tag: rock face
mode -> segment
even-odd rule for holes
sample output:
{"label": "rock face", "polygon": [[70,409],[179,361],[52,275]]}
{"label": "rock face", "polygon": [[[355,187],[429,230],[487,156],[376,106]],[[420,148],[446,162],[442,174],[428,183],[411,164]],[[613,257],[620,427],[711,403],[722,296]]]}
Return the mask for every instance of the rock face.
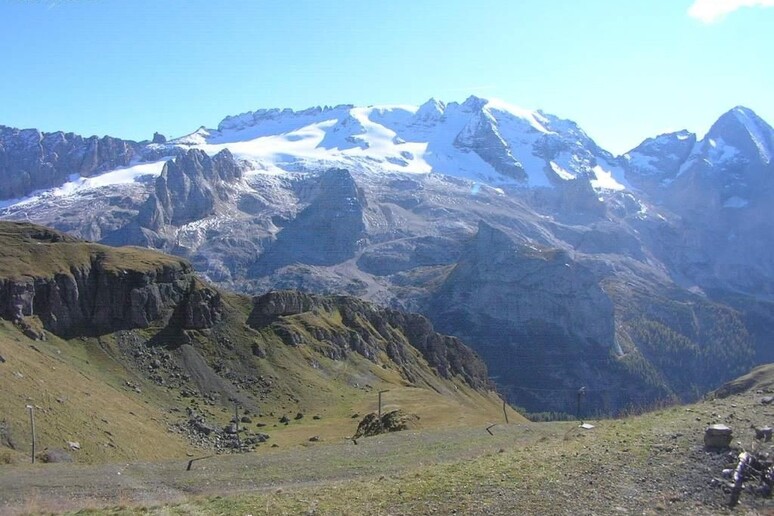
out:
{"label": "rock face", "polygon": [[[591,383],[601,361],[608,361],[616,351],[613,305],[591,270],[572,260],[565,251],[550,248],[542,249],[517,243],[502,231],[481,222],[477,235],[462,254],[462,258],[435,294],[428,313],[442,331],[476,342],[478,350],[490,366],[490,371],[508,391],[509,385],[559,391]],[[531,410],[539,404],[526,402],[522,392],[520,398]],[[544,401],[542,406],[551,406],[550,402]]]}
{"label": "rock face", "polygon": [[322,174],[313,194],[313,199],[306,208],[280,230],[274,243],[259,259],[254,268],[255,274],[265,274],[293,263],[301,263],[313,265],[333,265],[353,257],[360,246],[365,235],[364,211],[366,204],[364,196],[348,171],[339,169],[332,169]]}
{"label": "rock face", "polygon": [[195,277],[191,266],[186,262],[137,250],[123,257],[119,250],[77,241],[52,231],[30,225],[3,222],[0,226],[6,246],[13,242],[13,251],[0,250],[0,257],[5,265],[17,260],[17,253],[36,255],[42,252],[61,262],[32,264],[33,269],[19,274],[7,270],[0,271],[0,317],[12,320],[20,320],[26,317],[37,316],[45,329],[59,336],[96,335],[127,329],[148,327],[153,321],[170,317],[177,308],[183,328],[209,328],[218,318],[221,305],[219,293],[202,285]]}
{"label": "rock face", "polygon": [[522,165],[512,154],[508,144],[502,138],[498,130],[496,121],[490,113],[481,109],[484,103],[479,99],[471,98],[467,102],[476,112],[455,139],[454,145],[459,148],[474,152],[480,156],[482,160],[490,165],[502,175],[521,181],[526,181],[527,175]]}
{"label": "rock face", "polygon": [[679,131],[647,139],[634,149],[628,152],[624,157],[629,168],[630,172],[627,177],[635,187],[645,190],[654,190],[674,180],[679,172],[681,166],[688,158],[697,140],[696,135],[687,131]]}
{"label": "rock face", "polygon": [[572,260],[566,252],[558,249],[542,249],[515,242],[503,232],[485,223],[480,223],[478,232],[437,295],[445,309],[454,312],[461,307],[488,321],[510,321],[513,326],[526,327],[532,325],[559,335],[565,335],[584,348],[598,348],[609,350],[614,348],[613,305],[590,270]]}
{"label": "rock face", "polygon": [[202,151],[194,149],[166,163],[162,172],[155,184],[155,189],[140,211],[138,221],[140,225],[155,231],[168,224],[179,226],[205,217],[214,213],[216,203],[220,200],[225,200],[227,193],[223,185],[241,178],[241,171],[230,152],[226,149],[211,158]]}
{"label": "rock face", "polygon": [[34,129],[23,130],[0,126],[0,199],[16,198],[24,196],[37,189],[48,188],[61,185],[73,174],[86,177],[123,166],[127,166],[139,153],[139,145],[134,142],[106,136],[102,138],[94,136],[87,138],[71,133],[56,132],[52,133],[43,133]]}
{"label": "rock face", "polygon": [[[351,352],[355,352],[374,362],[378,362],[380,353],[385,353],[389,359],[403,367],[403,374],[411,381],[422,381],[422,373],[414,365],[413,350],[417,350],[428,364],[443,378],[449,379],[458,376],[475,389],[484,389],[490,386],[485,365],[475,354],[458,339],[436,333],[430,321],[420,315],[379,308],[371,304],[353,297],[337,296],[326,297],[287,291],[269,293],[254,299],[253,309],[246,324],[254,328],[272,327],[282,337],[286,344],[294,346],[304,345],[306,339],[303,333],[310,332],[317,341],[328,342],[331,346],[322,351],[331,358],[340,359]],[[341,322],[338,326],[321,324],[311,328],[304,326],[303,319],[292,325],[295,315],[334,313],[340,314]]]}

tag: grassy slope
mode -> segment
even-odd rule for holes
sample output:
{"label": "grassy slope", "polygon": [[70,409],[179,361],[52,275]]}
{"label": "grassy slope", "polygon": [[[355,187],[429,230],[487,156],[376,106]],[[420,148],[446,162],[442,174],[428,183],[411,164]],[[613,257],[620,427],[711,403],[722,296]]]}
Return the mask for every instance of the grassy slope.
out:
{"label": "grassy slope", "polygon": [[[169,406],[169,398],[115,361],[95,341],[64,341],[50,334],[46,342],[33,341],[25,337],[9,322],[0,320],[0,354],[7,359],[0,367],[0,414],[10,425],[16,448],[27,454],[31,444],[27,405],[36,405],[37,439],[38,449],[51,448],[67,449],[67,441],[79,442],[83,448],[76,455],[79,461],[127,460],[139,457],[160,458],[184,455],[187,447],[183,440],[171,438],[165,425],[165,408]],[[138,394],[124,385],[125,379],[141,384],[142,393]]]}
{"label": "grassy slope", "polygon": [[[81,442],[82,450],[73,454],[78,462],[90,463],[121,460],[155,460],[185,456],[186,452],[201,454],[178,435],[167,431],[169,424],[184,419],[184,409],[191,405],[217,424],[226,424],[233,413],[225,406],[209,405],[196,398],[182,398],[178,390],[159,387],[139,373],[118,350],[113,336],[65,341],[50,334],[47,341],[33,341],[22,335],[12,323],[0,320],[0,354],[8,360],[0,366],[0,418],[9,421],[17,450],[29,450],[30,444],[27,404],[37,405],[38,448],[66,448],[67,441]],[[392,366],[385,369],[354,353],[341,362],[327,359],[308,346],[289,347],[271,333],[260,334],[244,326],[238,310],[231,310],[223,323],[197,346],[201,354],[213,361],[237,353],[248,344],[234,360],[255,376],[266,375],[275,379],[268,396],[256,403],[262,416],[252,416],[251,430],[257,422],[267,424],[259,431],[271,434],[271,443],[282,447],[306,444],[311,436],[318,436],[323,442],[342,441],[353,435],[359,420],[351,418],[353,414],[363,415],[377,409],[377,391],[389,389],[383,396],[383,410],[402,409],[420,416],[420,427],[475,425],[503,419],[501,402],[496,395],[476,392],[458,380],[437,383],[445,388],[439,391],[408,384]],[[267,357],[260,359],[251,356],[248,343],[258,341],[267,351]],[[237,350],[223,350],[216,343],[225,337],[236,343]],[[509,408],[509,419],[523,422],[522,417]],[[291,424],[283,425],[277,422],[284,414],[291,418]],[[140,394],[125,385],[127,381],[142,388]],[[13,453],[16,462],[28,460],[22,453]],[[292,420],[298,411],[306,415],[301,421]],[[151,335],[159,329],[147,329],[142,334]]]}
{"label": "grassy slope", "polygon": [[[702,444],[703,430],[709,422],[730,423],[736,434],[736,448],[756,449],[768,445],[753,442],[749,424],[761,425],[774,418],[774,407],[759,404],[760,394],[753,390],[730,398],[710,400],[692,406],[668,408],[654,413],[617,420],[594,421],[595,429],[582,430],[573,422],[533,423],[495,426],[491,437],[482,427],[410,431],[360,440],[359,444],[341,443],[277,450],[261,455],[223,456],[198,463],[192,472],[185,472],[183,461],[148,464],[98,466],[74,470],[72,466],[63,466],[55,479],[32,467],[15,467],[13,476],[0,481],[3,498],[17,504],[4,506],[9,512],[15,507],[38,510],[92,508],[92,513],[135,514],[328,514],[728,514],[723,506],[728,494],[709,483],[727,466],[726,454],[704,451]],[[755,499],[746,492],[735,514],[760,514],[773,507],[770,501]],[[24,504],[19,493],[34,478],[39,492]]]}
{"label": "grassy slope", "polygon": [[[233,369],[243,368],[254,376],[272,377],[275,382],[267,396],[256,403],[262,416],[253,420],[268,424],[260,430],[271,435],[271,442],[280,446],[307,444],[310,437],[317,436],[325,442],[346,440],[354,434],[359,419],[350,417],[356,414],[361,415],[378,410],[378,390],[390,390],[383,394],[383,410],[401,409],[420,416],[419,426],[425,428],[445,426],[478,425],[491,421],[503,421],[502,402],[495,393],[482,393],[473,390],[457,378],[445,382],[432,374],[424,359],[414,350],[414,360],[423,374],[422,383],[410,384],[399,374],[399,368],[389,360],[377,365],[356,353],[351,353],[343,360],[331,360],[318,351],[330,344],[317,341],[307,333],[308,344],[295,347],[287,345],[269,329],[253,330],[244,325],[252,304],[246,298],[234,295],[225,295],[227,307],[223,321],[213,329],[211,338],[201,344],[201,352],[215,362],[220,359],[237,360],[231,363]],[[330,329],[341,328],[341,317],[336,311],[329,313],[306,313],[284,318],[283,323],[303,333],[302,326],[318,326]],[[225,339],[237,343],[234,350],[225,350],[211,342]],[[258,359],[250,351],[251,342],[260,345],[267,357]],[[510,421],[526,421],[521,415],[507,407]],[[214,411],[213,416],[224,422],[230,417],[230,413]],[[282,415],[292,418],[288,426],[277,423]],[[293,418],[298,411],[306,416],[297,422]],[[320,419],[311,419],[316,414]]]}

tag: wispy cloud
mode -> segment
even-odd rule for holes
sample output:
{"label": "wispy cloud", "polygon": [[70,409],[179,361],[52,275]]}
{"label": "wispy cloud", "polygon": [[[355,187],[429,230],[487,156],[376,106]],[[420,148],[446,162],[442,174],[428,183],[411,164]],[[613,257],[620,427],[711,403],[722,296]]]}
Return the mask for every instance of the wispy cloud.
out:
{"label": "wispy cloud", "polygon": [[688,10],[688,15],[705,23],[713,23],[721,20],[727,15],[743,7],[774,7],[774,0],[695,0]]}

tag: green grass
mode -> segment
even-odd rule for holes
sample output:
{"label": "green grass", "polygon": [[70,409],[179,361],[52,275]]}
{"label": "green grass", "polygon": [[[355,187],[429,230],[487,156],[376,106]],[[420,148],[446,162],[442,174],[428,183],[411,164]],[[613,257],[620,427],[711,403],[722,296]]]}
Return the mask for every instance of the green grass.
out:
{"label": "green grass", "polygon": [[[185,442],[170,436],[166,428],[166,408],[171,400],[151,384],[139,378],[110,356],[95,339],[64,341],[50,334],[47,342],[32,341],[21,335],[11,323],[0,320],[0,354],[4,357],[0,411],[10,424],[13,436],[19,450],[29,450],[31,443],[26,405],[35,405],[39,451],[45,447],[67,449],[67,441],[80,442],[83,449],[72,454],[81,462],[95,462],[120,459],[158,459],[183,455],[189,447]],[[143,391],[140,395],[124,386],[125,379],[141,385]]]}
{"label": "green grass", "polygon": [[190,266],[185,260],[145,249],[134,247],[113,248],[103,245],[83,242],[55,231],[28,223],[4,222],[0,223],[0,278],[17,280],[27,278],[41,278],[52,277],[57,274],[71,274],[74,269],[83,269],[91,266],[95,262],[99,262],[103,268],[110,272],[129,270],[144,272],[155,270],[165,267],[181,268]]}
{"label": "green grass", "polygon": [[[287,437],[287,444],[257,453],[216,457],[197,463],[191,472],[184,471],[185,459],[86,466],[12,466],[0,480],[0,499],[34,512],[69,510],[87,514],[407,514],[725,514],[723,490],[708,488],[709,480],[720,476],[725,456],[702,450],[703,429],[710,423],[723,422],[733,427],[740,448],[757,449],[764,444],[754,442],[749,426],[766,424],[774,418],[774,407],[760,404],[758,390],[771,383],[772,367],[755,372],[756,381],[742,394],[615,420],[592,421],[596,428],[584,430],[575,422],[497,424],[488,435],[481,420],[458,425],[430,425],[425,428],[359,440],[357,446],[341,437],[300,445],[297,440],[313,428],[303,419],[276,433]],[[736,514],[765,513],[768,502],[745,496]],[[427,390],[395,390],[392,403],[403,404],[419,394],[430,397]],[[330,423],[340,431],[354,427],[354,421],[315,421],[321,427]],[[447,408],[436,407],[436,413],[444,413]]]}

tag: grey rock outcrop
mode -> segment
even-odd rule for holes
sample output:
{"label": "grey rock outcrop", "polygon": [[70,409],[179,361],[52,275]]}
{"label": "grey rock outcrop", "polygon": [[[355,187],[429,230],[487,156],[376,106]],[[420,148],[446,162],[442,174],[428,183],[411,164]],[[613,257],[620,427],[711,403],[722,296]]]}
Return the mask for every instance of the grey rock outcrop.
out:
{"label": "grey rock outcrop", "polygon": [[192,329],[196,330],[210,328],[220,320],[222,305],[221,296],[217,291],[207,287],[199,282],[198,279],[190,282],[188,291],[185,297],[177,304],[177,312],[180,318],[180,324],[183,329]]}
{"label": "grey rock outcrop", "polygon": [[364,221],[365,197],[348,171],[340,169],[331,169],[320,175],[313,199],[305,209],[283,227],[276,236],[276,240],[258,260],[253,268],[254,274],[265,274],[287,265],[295,263],[314,265],[333,265],[352,258],[361,246],[365,237],[366,226]]}
{"label": "grey rock outcrop", "polygon": [[58,132],[44,133],[34,129],[18,129],[0,126],[0,199],[23,197],[37,189],[49,188],[61,185],[73,174],[88,177],[109,170],[128,165],[136,157],[140,155],[140,146],[134,142],[105,136],[101,138],[93,136],[87,138],[71,133]]}
{"label": "grey rock outcrop", "polygon": [[40,267],[39,271],[20,276],[11,274],[0,278],[0,317],[15,321],[30,316],[37,316],[45,329],[59,336],[97,335],[124,329],[143,328],[158,320],[169,318],[177,308],[181,314],[181,327],[195,329],[211,327],[217,320],[220,309],[220,297],[218,293],[201,285],[194,275],[193,269],[186,261],[171,259],[149,252],[141,266],[137,267],[127,258],[125,268],[116,265],[118,250],[78,241],[35,226],[2,223],[2,228],[18,234],[15,243],[21,253],[27,247],[36,246],[35,253],[40,253],[40,246],[46,246],[48,255],[55,256],[61,252],[70,253],[71,261],[57,268]]}
{"label": "grey rock outcrop", "polygon": [[613,305],[590,270],[571,259],[566,251],[548,248],[542,249],[517,243],[504,232],[485,223],[481,223],[477,234],[440,291],[447,309],[456,306],[478,307],[474,311],[481,316],[495,320],[508,320],[517,325],[534,323],[554,326],[563,335],[572,336],[577,345],[585,347],[611,349],[614,341]]}
{"label": "grey rock outcrop", "polygon": [[539,403],[531,404],[520,388],[528,388],[560,391],[571,386],[592,385],[600,363],[609,358],[615,349],[614,306],[590,269],[571,259],[567,252],[557,249],[532,247],[516,242],[503,231],[481,222],[477,234],[463,253],[462,258],[435,294],[427,312],[442,331],[459,336],[462,340],[471,342],[489,365],[490,370],[505,390],[529,407],[563,407],[562,403],[543,398]]}
{"label": "grey rock outcrop", "polygon": [[155,184],[155,189],[139,212],[138,221],[141,226],[156,231],[169,224],[179,226],[213,214],[217,203],[228,198],[228,192],[224,185],[241,178],[241,170],[230,152],[226,148],[211,158],[201,150],[193,149],[165,164],[161,174]]}

